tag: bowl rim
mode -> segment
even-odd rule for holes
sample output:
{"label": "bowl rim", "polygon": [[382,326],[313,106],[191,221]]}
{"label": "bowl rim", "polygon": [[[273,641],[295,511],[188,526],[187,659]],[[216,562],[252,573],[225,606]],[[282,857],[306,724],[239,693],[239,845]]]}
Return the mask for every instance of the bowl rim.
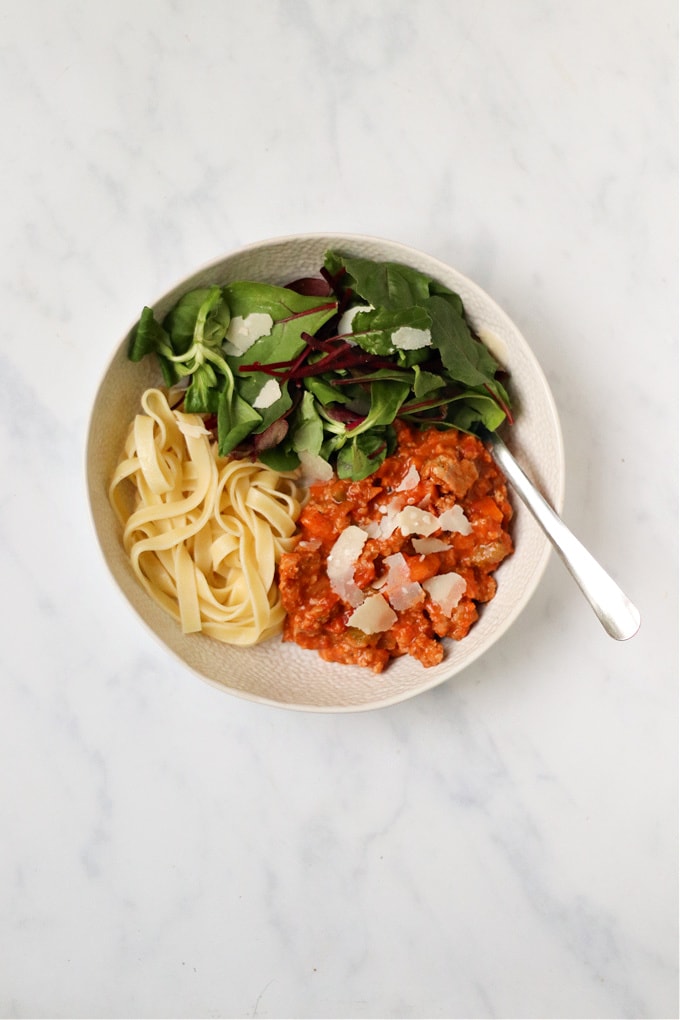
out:
{"label": "bowl rim", "polygon": [[[84,469],[89,517],[99,553],[118,594],[137,621],[142,623],[160,647],[187,671],[220,691],[253,703],[291,711],[324,714],[350,714],[388,708],[434,689],[465,670],[491,649],[516,621],[536,593],[545,574],[552,550],[551,542],[546,538],[531,580],[497,629],[492,643],[476,649],[461,666],[452,663],[449,672],[428,678],[415,687],[395,692],[391,695],[364,703],[329,705],[280,700],[218,681],[195,668],[177,651],[170,646],[131,602],[113,575],[104,550],[94,509],[93,490],[89,466],[95,426],[95,412],[108,375],[118,358],[121,347],[139,321],[138,314],[118,338],[99,375],[91,402],[84,448]],[[564,505],[566,482],[564,438],[556,402],[539,361],[521,331],[507,313],[481,285],[451,264],[426,251],[380,235],[329,230],[279,235],[256,240],[225,251],[197,265],[189,272],[179,277],[148,305],[154,309],[176,297],[197,277],[221,266],[225,261],[286,244],[325,241],[337,245],[358,243],[385,245],[391,249],[390,261],[417,259],[426,258],[432,268],[446,274],[453,273],[473,291],[477,292],[488,306],[517,333],[524,345],[524,357],[531,364],[535,381],[540,382],[543,399],[550,411],[554,429],[554,444],[552,452],[556,468],[556,479],[549,500],[558,514]]]}

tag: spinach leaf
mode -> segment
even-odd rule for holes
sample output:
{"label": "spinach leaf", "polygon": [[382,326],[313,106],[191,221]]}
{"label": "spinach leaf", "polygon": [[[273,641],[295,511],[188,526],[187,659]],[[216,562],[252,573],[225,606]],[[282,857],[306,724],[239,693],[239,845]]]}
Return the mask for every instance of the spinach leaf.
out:
{"label": "spinach leaf", "polygon": [[424,303],[430,313],[432,321],[432,339],[440,354],[442,362],[452,380],[471,386],[491,384],[499,367],[496,361],[484,344],[473,336],[467,323],[462,315],[458,313],[450,301],[440,295],[434,295]]}
{"label": "spinach leaf", "polygon": [[390,355],[395,353],[396,348],[393,342],[393,335],[402,327],[409,327],[423,332],[428,331],[431,325],[431,318],[426,309],[418,305],[405,308],[395,309],[377,308],[373,310],[357,312],[352,322],[352,339],[365,350],[376,355]]}
{"label": "spinach leaf", "polygon": [[231,382],[227,379],[224,387],[219,394],[217,411],[218,421],[218,451],[221,456],[226,456],[253,431],[261,421],[261,416],[244,400],[239,396],[232,377]]}
{"label": "spinach leaf", "polygon": [[191,381],[186,391],[184,399],[184,408],[187,413],[217,413],[219,398],[219,391],[216,372],[211,363],[207,362],[198,367],[193,374]]}
{"label": "spinach leaf", "polygon": [[350,288],[376,308],[393,309],[403,309],[420,303],[429,297],[429,278],[419,272],[401,264],[389,262],[378,262],[361,258],[344,257],[339,253],[330,252],[326,254],[325,265],[329,272],[337,274],[340,268],[344,267]]}
{"label": "spinach leaf", "polygon": [[293,471],[300,465],[300,459],[297,454],[284,444],[279,444],[278,446],[263,450],[258,455],[259,460],[274,471],[282,472]]}
{"label": "spinach leaf", "polygon": [[230,310],[218,286],[206,288],[200,288],[187,293],[175,305],[164,319],[163,325],[170,337],[171,344],[175,354],[185,354],[196,339],[196,330],[200,332],[201,342],[220,343],[224,338],[230,319]]}
{"label": "spinach leaf", "polygon": [[138,324],[131,338],[128,350],[128,356],[131,361],[138,362],[151,353],[172,354],[169,335],[163,327],[156,320],[153,311],[150,307],[144,306]]}
{"label": "spinach leaf", "polygon": [[254,312],[270,314],[275,323],[295,315],[304,314],[322,306],[332,306],[337,309],[337,304],[334,299],[310,295],[301,294],[287,288],[259,282],[239,281],[223,286],[224,299],[229,308],[232,318],[237,316],[246,317]]}
{"label": "spinach leaf", "polygon": [[309,376],[304,379],[305,389],[312,393],[318,402],[324,406],[329,404],[338,403],[345,404],[351,399],[346,387],[340,386],[333,386],[321,376]]}

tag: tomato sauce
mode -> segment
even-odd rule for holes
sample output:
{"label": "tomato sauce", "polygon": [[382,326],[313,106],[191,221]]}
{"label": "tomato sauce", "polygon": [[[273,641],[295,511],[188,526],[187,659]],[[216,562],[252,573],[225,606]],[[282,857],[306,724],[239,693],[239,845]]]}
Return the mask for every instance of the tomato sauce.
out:
{"label": "tomato sauce", "polygon": [[[363,666],[380,673],[392,659],[409,653],[427,667],[441,662],[445,651],[442,638],[463,639],[478,617],[478,604],[490,601],[496,592],[495,569],[514,550],[509,528],[512,515],[505,480],[483,444],[475,437],[452,430],[418,430],[397,421],[397,449],[372,476],[357,482],[335,478],[310,487],[310,497],[298,521],[299,539],[294,550],[282,556],[279,568],[279,585],[286,616],[283,639],[317,651],[324,660]],[[421,583],[440,574],[455,572],[465,580],[465,593],[448,615],[426,591],[417,604],[396,612],[396,620],[388,630],[369,634],[348,624],[354,608],[334,590],[327,572],[327,558],[340,533],[352,524],[370,532],[354,567],[354,581],[366,596],[376,591],[385,572],[384,559],[400,552],[407,563],[410,581]],[[391,514],[412,505],[439,516],[456,505],[461,507],[470,526],[468,535],[458,531],[436,530],[431,537],[446,543],[447,549],[420,553],[414,547],[415,534],[404,535],[398,526],[391,534],[376,534],[388,509]]]}

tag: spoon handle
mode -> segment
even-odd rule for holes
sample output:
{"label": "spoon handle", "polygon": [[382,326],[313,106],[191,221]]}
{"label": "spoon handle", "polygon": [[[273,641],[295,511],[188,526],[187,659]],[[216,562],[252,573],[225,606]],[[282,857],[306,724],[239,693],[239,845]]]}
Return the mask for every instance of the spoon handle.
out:
{"label": "spoon handle", "polygon": [[640,625],[640,615],[637,609],[602,567],[566,526],[529,479],[503,441],[494,433],[488,433],[485,438],[494,458],[522,500],[531,512],[557,551],[609,635],[618,640],[627,640],[635,635]]}

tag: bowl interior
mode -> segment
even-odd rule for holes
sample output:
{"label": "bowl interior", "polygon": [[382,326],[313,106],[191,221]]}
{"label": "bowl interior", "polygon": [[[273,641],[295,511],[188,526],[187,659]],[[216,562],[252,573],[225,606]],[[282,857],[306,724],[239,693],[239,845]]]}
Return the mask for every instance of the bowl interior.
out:
{"label": "bowl interior", "polygon": [[[139,407],[140,394],[148,387],[162,382],[153,358],[133,365],[127,358],[129,331],[118,345],[97,392],[89,428],[86,463],[89,498],[95,529],[106,563],[128,602],[161,642],[199,676],[243,697],[294,708],[328,711],[368,709],[400,701],[435,686],[470,664],[492,645],[516,619],[536,589],[549,557],[550,546],[526,508],[510,493],[515,511],[513,530],[516,552],[497,570],[498,590],[494,599],[483,607],[478,621],[463,642],[448,641],[446,655],[441,665],[427,669],[411,658],[396,659],[382,675],[356,667],[325,663],[314,653],[275,638],[249,649],[230,647],[201,635],[183,635],[177,624],[150,599],[136,580],[122,546],[119,526],[108,501],[107,490],[129,424]],[[559,512],[564,495],[564,463],[562,439],[556,408],[546,380],[526,341],[506,315],[478,286],[450,267],[425,254],[394,242],[356,235],[316,234],[275,239],[248,246],[206,265],[174,287],[153,305],[158,316],[163,316],[184,292],[198,286],[244,279],[283,284],[297,277],[317,274],[327,248],[336,248],[350,255],[405,263],[428,274],[458,292],[474,325],[510,374],[510,388],[518,418],[506,436],[525,468]]]}

